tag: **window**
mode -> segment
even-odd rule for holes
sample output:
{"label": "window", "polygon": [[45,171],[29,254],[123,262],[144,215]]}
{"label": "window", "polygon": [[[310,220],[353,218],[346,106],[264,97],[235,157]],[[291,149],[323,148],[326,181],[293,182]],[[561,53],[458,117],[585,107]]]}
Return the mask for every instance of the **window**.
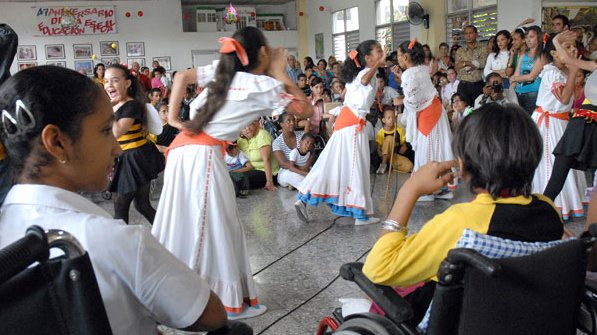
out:
{"label": "window", "polygon": [[381,45],[384,50],[388,53],[397,48],[398,45],[403,42],[410,39],[410,28],[407,17],[408,7],[408,0],[380,0],[376,2],[376,39]]}
{"label": "window", "polygon": [[463,28],[467,25],[471,24],[478,28],[478,41],[485,41],[497,33],[497,9],[496,0],[448,0],[446,4],[447,8],[446,26],[447,42],[454,44],[464,44],[464,39]]}
{"label": "window", "polygon": [[346,59],[348,52],[359,46],[359,26],[358,7],[349,8],[337,11],[332,14],[332,32],[334,55],[337,59],[342,60]]}

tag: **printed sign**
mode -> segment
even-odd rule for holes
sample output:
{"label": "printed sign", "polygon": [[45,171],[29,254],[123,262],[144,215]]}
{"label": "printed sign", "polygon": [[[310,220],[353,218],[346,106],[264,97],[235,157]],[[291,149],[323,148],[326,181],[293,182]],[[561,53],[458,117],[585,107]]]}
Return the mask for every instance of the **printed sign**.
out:
{"label": "printed sign", "polygon": [[71,36],[101,34],[113,34],[117,32],[117,28],[115,14],[115,6],[98,6],[94,7],[32,7],[35,12],[36,18],[36,28],[39,33],[34,36]]}

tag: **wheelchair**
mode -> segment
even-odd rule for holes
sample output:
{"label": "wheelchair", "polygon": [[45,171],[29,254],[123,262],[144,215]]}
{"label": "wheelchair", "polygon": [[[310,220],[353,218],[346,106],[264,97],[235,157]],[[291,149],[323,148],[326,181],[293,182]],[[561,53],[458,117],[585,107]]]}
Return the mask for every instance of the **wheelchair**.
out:
{"label": "wheelchair", "polygon": [[[586,237],[565,242],[532,255],[499,259],[490,259],[471,249],[460,248],[451,250],[438,271],[438,280],[433,295],[432,306],[426,335],[513,334],[597,334],[597,283],[586,279],[587,256],[597,238]],[[362,313],[349,315],[343,318],[341,308],[337,308],[332,315],[322,319],[317,330],[318,335],[376,334],[381,335],[415,335],[424,334],[413,320],[413,307],[390,287],[372,283],[362,272],[363,263],[347,263],[340,268],[341,277],[357,284],[385,314]],[[597,226],[591,228],[591,236],[597,236]]]}
{"label": "wheelchair", "polygon": [[[60,230],[44,231],[40,226],[32,226],[27,229],[25,236],[12,244],[0,250],[0,334],[5,335],[40,334],[65,335],[69,334],[108,335],[112,333],[101,295],[89,256],[76,238],[67,232]],[[217,330],[207,333],[207,335],[250,335],[254,333],[249,326],[241,322],[229,321],[227,325]],[[54,248],[60,249],[65,255],[49,259],[50,251]]]}

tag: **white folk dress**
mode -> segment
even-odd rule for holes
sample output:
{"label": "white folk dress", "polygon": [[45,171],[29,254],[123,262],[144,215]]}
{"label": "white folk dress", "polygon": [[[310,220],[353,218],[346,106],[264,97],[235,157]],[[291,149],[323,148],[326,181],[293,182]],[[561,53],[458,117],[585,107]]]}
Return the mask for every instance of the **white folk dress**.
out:
{"label": "white folk dress", "polygon": [[[241,313],[248,303],[253,306],[258,304],[255,288],[246,248],[245,235],[236,204],[235,193],[220,146],[191,144],[172,149],[168,154],[164,178],[164,184],[152,230],[153,235],[169,250],[207,281],[212,289],[219,297],[229,313]],[[233,141],[244,127],[259,117],[271,113],[275,107],[284,107],[290,102],[289,97],[283,90],[283,84],[271,77],[254,75],[243,72],[237,72],[234,77],[225,103],[202,130],[208,135],[218,140]],[[213,69],[198,68],[198,85],[204,87],[213,77]],[[206,102],[208,88],[191,105],[192,113]]]}
{"label": "white folk dress", "polygon": [[[325,203],[329,205],[333,213],[340,216],[348,216],[357,219],[366,219],[373,214],[373,207],[369,174],[370,168],[370,152],[367,134],[364,125],[360,131],[358,124],[335,130],[313,167],[298,188],[298,198],[308,204],[316,206],[320,203]],[[346,85],[346,93],[344,103],[344,112],[350,112],[363,121],[373,103],[377,89],[377,83],[374,77],[368,85],[361,85],[361,78],[368,72],[369,68],[362,69],[352,82]]]}
{"label": "white folk dress", "polygon": [[437,91],[433,85],[428,73],[428,67],[424,65],[409,68],[402,73],[402,85],[404,96],[404,101],[406,125],[406,141],[411,143],[413,150],[415,154],[413,171],[417,171],[422,166],[431,161],[440,161],[453,160],[454,158],[451,146],[452,135],[446,111],[442,109],[441,116],[429,134],[426,136],[419,130],[417,122],[418,114],[424,112],[426,108],[430,108],[437,97]]}
{"label": "white folk dress", "polygon": [[[568,113],[571,109],[573,99],[567,104],[562,104],[558,98],[567,80],[567,75],[552,64],[545,65],[541,74],[541,82],[538,93],[537,104],[538,108],[532,113],[532,118],[538,126],[543,142],[543,152],[541,160],[536,170],[533,180],[533,193],[543,193],[551,176],[555,157],[552,153],[561,138],[569,121],[561,119],[548,115],[554,113]],[[584,216],[583,203],[585,199],[586,179],[581,171],[570,169],[568,175],[561,192],[555,200],[555,205],[561,212],[563,218],[567,219],[571,216]],[[539,108],[548,114],[540,112]]]}

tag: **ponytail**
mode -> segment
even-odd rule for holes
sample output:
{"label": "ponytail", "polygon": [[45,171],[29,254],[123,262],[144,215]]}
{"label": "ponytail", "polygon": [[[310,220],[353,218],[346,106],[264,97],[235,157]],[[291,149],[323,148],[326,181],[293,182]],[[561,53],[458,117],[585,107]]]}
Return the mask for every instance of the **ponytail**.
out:
{"label": "ponytail", "polygon": [[341,78],[343,82],[348,83],[352,82],[359,72],[366,67],[366,61],[365,56],[370,54],[370,53],[375,46],[380,44],[374,40],[367,40],[359,44],[359,46],[352,52],[356,51],[356,55],[353,54],[354,60],[351,56],[347,57],[342,66],[341,73]]}

